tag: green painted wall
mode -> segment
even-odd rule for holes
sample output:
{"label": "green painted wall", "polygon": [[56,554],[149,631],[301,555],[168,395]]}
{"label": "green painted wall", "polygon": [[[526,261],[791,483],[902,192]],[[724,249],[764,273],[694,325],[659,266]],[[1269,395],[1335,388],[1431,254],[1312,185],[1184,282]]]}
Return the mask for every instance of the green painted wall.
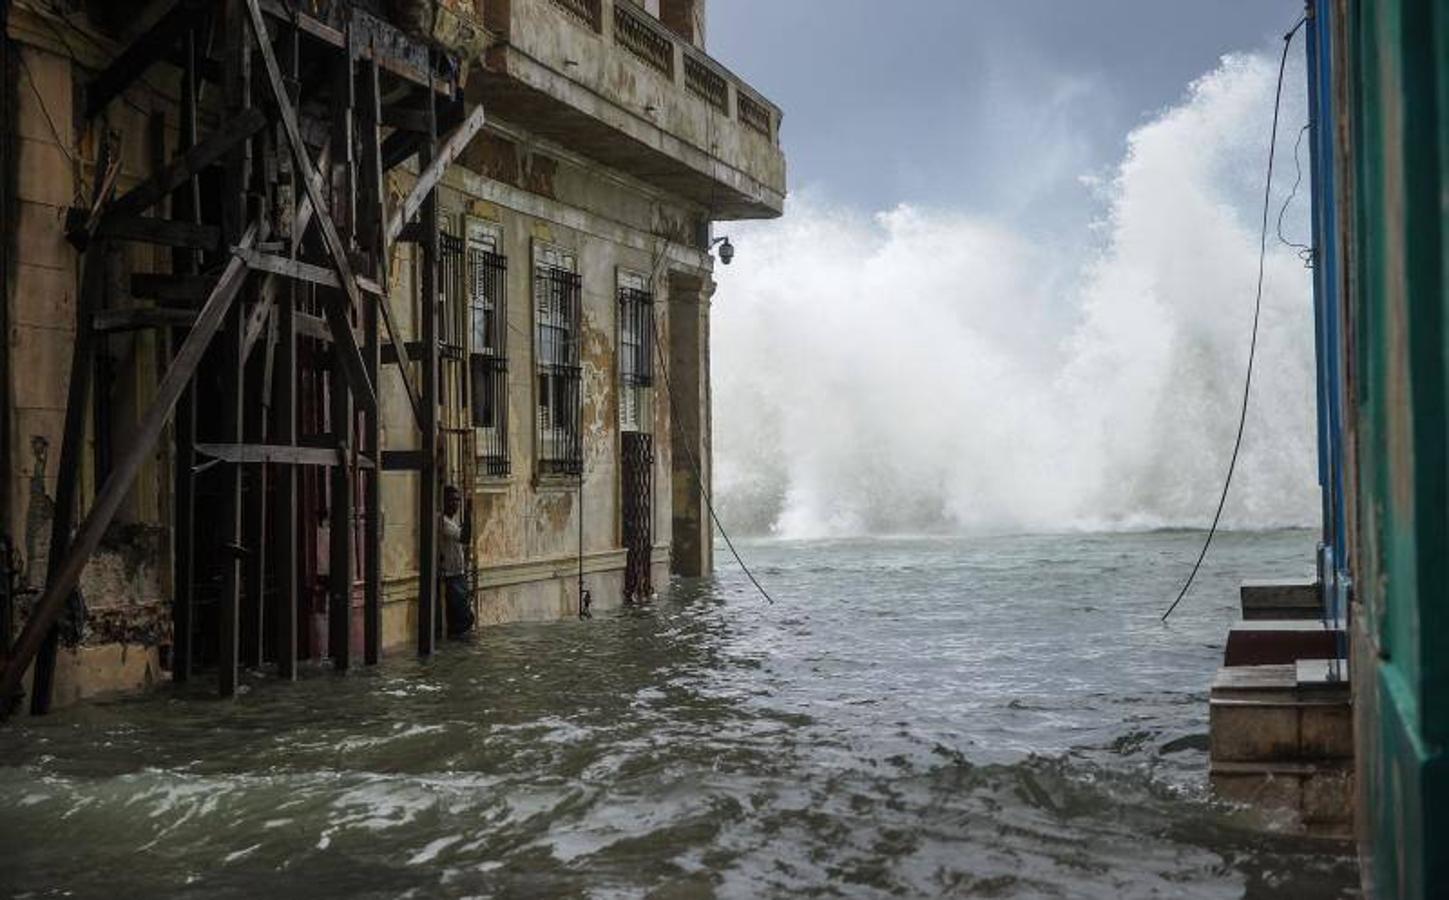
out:
{"label": "green painted wall", "polygon": [[1350,398],[1357,467],[1356,630],[1358,703],[1375,714],[1359,717],[1360,822],[1366,839],[1365,878],[1379,897],[1430,897],[1449,893],[1449,546],[1449,296],[1445,280],[1449,175],[1449,0],[1363,0],[1338,4],[1344,72],[1338,166],[1349,171],[1339,201],[1353,213],[1343,242],[1351,262],[1346,273],[1350,315]]}

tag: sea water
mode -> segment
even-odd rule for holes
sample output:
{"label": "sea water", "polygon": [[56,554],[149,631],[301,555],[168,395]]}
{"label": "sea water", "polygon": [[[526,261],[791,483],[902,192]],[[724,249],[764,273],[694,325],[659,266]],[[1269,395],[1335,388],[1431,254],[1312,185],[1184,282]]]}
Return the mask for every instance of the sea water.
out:
{"label": "sea water", "polygon": [[765,896],[1350,897],[1358,880],[1350,846],[1296,836],[1212,796],[1207,780],[1207,694],[1243,576],[1305,577],[1316,538],[1305,531],[1223,534],[1195,590],[1167,626],[1158,621],[1202,539],[1196,531],[1146,533],[745,542],[741,547],[777,601],[768,605],[726,557],[715,579],[670,585],[653,604],[580,621],[495,627],[420,662],[401,650],[378,668],[340,675],[309,669],[295,685],[253,676],[237,700],[214,700],[210,683],[11,721],[0,729],[0,893],[7,896],[358,897],[758,897]]}

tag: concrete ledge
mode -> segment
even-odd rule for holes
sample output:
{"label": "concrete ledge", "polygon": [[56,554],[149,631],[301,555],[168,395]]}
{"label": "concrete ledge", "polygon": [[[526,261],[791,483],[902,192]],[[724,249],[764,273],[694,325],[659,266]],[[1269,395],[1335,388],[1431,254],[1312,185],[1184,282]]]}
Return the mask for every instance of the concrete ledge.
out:
{"label": "concrete ledge", "polygon": [[1252,806],[1263,811],[1289,813],[1303,832],[1318,836],[1348,839],[1353,836],[1353,811],[1354,771],[1351,763],[1278,763],[1274,764],[1214,762],[1210,770],[1210,779],[1214,789],[1222,799]]}
{"label": "concrete ledge", "polygon": [[1251,580],[1242,582],[1240,589],[1241,608],[1244,619],[1251,620],[1276,619],[1319,619],[1322,614],[1322,595],[1320,586],[1316,582]]}
{"label": "concrete ledge", "polygon": [[1230,630],[1224,657],[1225,666],[1295,665],[1298,660],[1321,659],[1337,659],[1340,654],[1340,643],[1344,638],[1344,630],[1335,623],[1326,628],[1320,621],[1296,620],[1259,620],[1239,623]]}

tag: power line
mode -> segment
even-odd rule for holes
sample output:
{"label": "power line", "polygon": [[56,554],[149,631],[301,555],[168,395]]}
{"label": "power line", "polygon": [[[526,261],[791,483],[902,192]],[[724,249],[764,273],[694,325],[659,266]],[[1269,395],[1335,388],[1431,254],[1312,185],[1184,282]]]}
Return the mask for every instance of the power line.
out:
{"label": "power line", "polygon": [[[678,410],[658,330],[654,329],[653,340],[662,378],[670,405],[671,421],[679,424],[680,430],[685,438],[683,443],[686,456],[694,473],[711,520],[720,533],[735,560],[755,588],[766,602],[772,605],[776,602],[751,570],[738,551],[723,525],[716,511],[710,492],[707,487],[698,461],[693,451],[690,438],[679,417]],[[668,238],[655,258],[650,275],[650,284],[652,292],[659,265],[667,254]]]}
{"label": "power line", "polygon": [[1285,35],[1276,88],[1263,207],[1255,309],[1244,390],[1239,423],[1229,466],[1216,512],[1198,558],[1175,600],[1161,618],[1164,623],[1180,604],[1195,581],[1218,529],[1241,450],[1249,405],[1260,325],[1265,276],[1273,175],[1284,78],[1289,51],[1294,37],[1307,21],[1305,16]]}

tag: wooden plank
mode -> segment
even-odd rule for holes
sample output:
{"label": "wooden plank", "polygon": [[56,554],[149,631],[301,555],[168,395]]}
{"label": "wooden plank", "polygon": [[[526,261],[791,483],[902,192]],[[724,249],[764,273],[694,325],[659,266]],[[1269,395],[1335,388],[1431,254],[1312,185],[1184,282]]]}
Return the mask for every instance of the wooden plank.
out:
{"label": "wooden plank", "polygon": [[241,251],[240,256],[253,270],[335,289],[341,288],[337,273],[333,270],[299,260],[270,253],[262,253],[255,250]]}
{"label": "wooden plank", "polygon": [[386,472],[414,472],[421,471],[423,467],[423,456],[422,451],[414,450],[385,450],[382,454],[382,470]]}
{"label": "wooden plank", "polygon": [[[93,242],[84,258],[83,284],[77,302],[77,318],[68,385],[66,411],[57,476],[56,493],[48,556],[47,581],[54,582],[69,548],[78,498],[78,484],[96,340],[90,323],[105,291],[108,248],[105,240]],[[50,710],[59,634],[53,626],[47,628],[32,681],[31,710],[32,715],[43,715]],[[72,584],[57,602],[55,618],[75,588]],[[8,684],[0,692],[0,698],[10,697],[14,687]]]}
{"label": "wooden plank", "polygon": [[384,140],[382,148],[383,152],[383,166],[385,171],[389,171],[395,168],[416,156],[425,140],[425,136],[411,131],[395,131]]}
{"label": "wooden plank", "polygon": [[[223,567],[218,609],[218,692],[223,697],[235,696],[239,679],[242,529],[241,514],[241,471],[239,465],[222,465],[219,474],[209,476],[220,483],[216,528],[219,534]],[[245,336],[244,307],[239,303],[229,312],[221,348],[222,383],[217,434],[223,442],[236,443],[243,439],[244,391],[242,344]],[[225,115],[235,116],[252,106],[253,65],[245,11],[239,0],[222,0],[225,79],[224,83]],[[242,142],[226,155],[221,203],[224,238],[229,244],[246,224],[250,206],[246,198],[252,181],[251,142]],[[251,230],[260,236],[260,223],[252,223]],[[251,249],[256,239],[241,249]]]}
{"label": "wooden plank", "polygon": [[258,298],[244,317],[242,352],[243,361],[250,359],[253,350],[262,337],[271,320],[275,306],[272,296],[277,286],[268,278],[263,284]]}
{"label": "wooden plank", "polygon": [[190,181],[208,167],[218,161],[229,151],[261,130],[266,124],[266,117],[259,109],[249,108],[239,115],[225,121],[218,130],[174,160],[159,173],[113,201],[107,211],[107,215],[136,216],[158,203],[173,191]]}
{"label": "wooden plank", "polygon": [[[351,656],[352,584],[353,469],[349,463],[352,450],[353,406],[339,359],[329,373],[330,412],[333,436],[338,446],[330,472],[330,492],[328,512],[330,546],[329,555],[329,653],[335,669],[344,671],[350,667]],[[339,345],[333,342],[334,360]]]}
{"label": "wooden plank", "polygon": [[408,195],[390,219],[386,234],[386,241],[388,248],[396,243],[404,225],[418,213],[427,197],[431,195],[448,167],[466,147],[482,128],[485,122],[484,108],[481,104],[474,107],[434,153],[429,154],[429,160]]}
{"label": "wooden plank", "polygon": [[174,275],[143,273],[137,273],[130,276],[130,293],[134,298],[155,300],[164,303],[192,307],[205,299],[214,283],[214,278],[195,275]]}
{"label": "wooden plank", "polygon": [[265,22],[257,0],[245,0],[254,31],[255,42],[261,57],[273,99],[278,106],[284,132],[299,176],[315,210],[325,246],[337,272],[348,303],[328,302],[326,310],[329,322],[333,325],[334,347],[338,348],[339,362],[363,408],[370,411],[376,410],[377,400],[373,385],[368,381],[360,352],[350,328],[347,309],[361,309],[361,300],[347,251],[322,199],[322,182],[308,153],[300,132],[295,111],[285,87],[279,65],[272,50]]}
{"label": "wooden plank", "polygon": [[387,127],[426,134],[430,125],[426,111],[422,107],[426,100],[415,100],[411,97],[402,103],[383,107],[381,114],[381,123]]}
{"label": "wooden plank", "polygon": [[[299,636],[298,619],[299,582],[298,563],[299,514],[297,500],[298,470],[293,466],[279,466],[276,478],[275,565],[278,585],[274,618],[278,675],[287,680],[295,680]],[[280,444],[290,448],[297,444],[297,383],[296,324],[298,284],[294,281],[281,285],[276,308],[278,340],[276,361],[280,376],[274,382],[274,431]],[[288,29],[290,41],[287,61],[289,82],[300,90],[300,31],[294,27]],[[291,253],[295,257],[312,212],[310,197],[301,202],[292,235]],[[330,156],[330,142],[320,154],[324,161]],[[295,198],[296,178],[289,176]]]}
{"label": "wooden plank", "polygon": [[[344,451],[336,446],[302,446],[283,444],[245,443],[197,443],[194,448],[197,454],[232,464],[260,464],[318,466],[336,466],[343,462],[350,462],[350,458],[343,455]],[[356,463],[360,468],[373,468],[374,464],[369,457],[358,455]]]}
{"label": "wooden plank", "polygon": [[138,308],[107,309],[96,312],[92,318],[92,326],[96,332],[103,333],[123,332],[157,328],[188,327],[195,323],[195,313],[189,310],[148,307]]}
{"label": "wooden plank", "polygon": [[[173,682],[179,684],[189,681],[193,664],[195,520],[195,483],[196,391],[193,381],[186,386],[178,401],[174,426],[172,543],[173,547],[173,634],[171,664]],[[132,275],[131,288],[133,295],[183,303],[188,307],[199,305],[212,288],[211,280],[196,274],[201,271],[202,254],[195,251],[173,250],[174,276]],[[198,30],[193,27],[187,32],[183,48],[185,59],[182,75],[181,117],[177,148],[182,153],[199,142]],[[172,212],[176,219],[201,224],[200,178],[193,176],[173,200]],[[185,342],[186,328],[172,329],[171,348]]]}
{"label": "wooden plank", "polygon": [[[49,629],[53,626],[66,600],[78,582],[84,566],[97,549],[106,530],[146,461],[150,459],[154,448],[181,395],[222,324],[244,282],[248,269],[237,259],[230,260],[163,379],[150,406],[138,424],[131,441],[113,467],[64,555],[56,554],[58,562],[44,592],[36,602],[0,679],[0,697],[13,697]],[[249,246],[256,239],[254,227],[243,235],[243,246]]]}
{"label": "wooden plank", "polygon": [[92,119],[127,88],[154,63],[163,58],[168,47],[177,41],[192,24],[198,13],[208,5],[204,0],[178,0],[151,28],[135,40],[104,70],[93,79],[87,87],[85,118]]}
{"label": "wooden plank", "polygon": [[[361,147],[359,163],[360,179],[359,224],[360,242],[370,252],[377,278],[385,284],[387,261],[382,236],[385,208],[386,187],[381,167],[381,77],[376,60],[368,60],[360,66],[359,114],[357,130]],[[382,640],[382,531],[381,472],[375,467],[365,475],[363,504],[364,510],[364,664],[375,665],[381,660]],[[364,314],[364,358],[374,383],[378,383],[380,371],[380,306],[385,294],[379,289],[370,299]],[[382,422],[380,414],[368,414],[364,423],[363,452],[379,460],[382,446]]]}
{"label": "wooden plank", "polygon": [[[439,258],[439,216],[436,190],[429,190],[422,201],[421,222],[423,230],[421,291],[424,302],[420,303],[422,341],[428,350],[421,364],[423,413],[421,443],[422,456],[419,483],[419,592],[417,649],[420,656],[429,656],[434,651],[441,618],[438,614],[438,532],[439,524],[438,493],[438,410],[437,305],[436,301]],[[419,155],[426,172],[429,168],[437,148],[435,119],[430,128],[430,140]],[[435,116],[435,105],[429,104],[430,114]]]}
{"label": "wooden plank", "polygon": [[112,240],[134,241],[208,252],[218,251],[221,243],[221,231],[213,226],[148,217],[108,216],[100,221],[95,235]]}
{"label": "wooden plank", "polygon": [[[278,509],[275,544],[278,591],[276,611],[276,652],[279,675],[290,680],[295,678],[298,642],[297,608],[299,591],[298,578],[298,543],[297,470],[292,466],[282,466],[277,472],[276,501]],[[275,382],[275,431],[280,445],[290,450],[295,448],[297,433],[296,388],[297,373],[295,303],[295,285],[285,285],[283,299],[278,304],[278,348],[277,365],[281,376]]]}

